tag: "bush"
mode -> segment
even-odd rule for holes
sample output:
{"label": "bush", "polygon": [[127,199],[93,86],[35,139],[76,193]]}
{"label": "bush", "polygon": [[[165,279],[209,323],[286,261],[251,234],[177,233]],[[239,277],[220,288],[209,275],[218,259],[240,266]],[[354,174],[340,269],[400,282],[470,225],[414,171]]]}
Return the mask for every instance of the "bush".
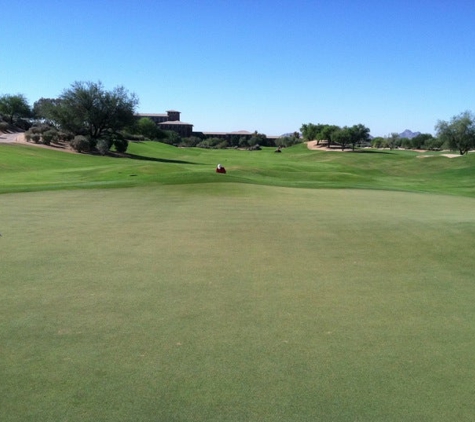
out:
{"label": "bush", "polygon": [[181,142],[181,138],[179,134],[177,132],[169,130],[170,131],[163,131],[166,133],[166,137],[162,139],[162,142],[171,145],[179,145]]}
{"label": "bush", "polygon": [[58,139],[62,141],[69,142],[73,140],[74,136],[72,133],[68,132],[59,132],[58,135]]}
{"label": "bush", "polygon": [[109,151],[110,148],[109,143],[107,140],[103,139],[100,139],[97,141],[96,148],[101,155],[106,155]]}
{"label": "bush", "polygon": [[32,133],[36,133],[41,134],[51,129],[52,129],[52,127],[48,125],[42,124],[38,125],[36,125],[31,127],[30,130]]}
{"label": "bush", "polygon": [[224,149],[228,148],[228,142],[225,140],[223,140],[215,146],[217,147],[215,148],[220,149]]}
{"label": "bush", "polygon": [[43,144],[48,145],[52,144],[50,143],[53,142],[58,142],[56,141],[60,138],[59,137],[57,130],[53,129],[51,129],[42,133],[42,138]]}
{"label": "bush", "polygon": [[124,153],[126,152],[128,147],[128,143],[127,139],[123,138],[119,138],[114,140],[114,146],[117,152],[120,153]]}
{"label": "bush", "polygon": [[188,138],[182,138],[181,142],[179,145],[179,146],[184,147],[195,147],[201,142],[201,138],[194,136],[192,136]]}
{"label": "bush", "polygon": [[213,149],[224,149],[229,147],[230,146],[228,141],[224,139],[218,138],[207,138],[202,140],[199,138],[194,138],[198,141],[199,141],[196,145],[196,147],[202,148]]}
{"label": "bush", "polygon": [[241,137],[239,140],[239,147],[242,148],[247,148],[249,146],[248,139],[245,137]]}
{"label": "bush", "polygon": [[0,121],[0,131],[4,132],[8,131],[9,125],[7,122]]}
{"label": "bush", "polygon": [[20,118],[16,120],[15,125],[18,128],[24,130],[28,130],[32,125],[30,122],[24,119],[20,119]]}
{"label": "bush", "polygon": [[211,148],[211,144],[210,144],[209,140],[204,140],[200,142],[195,146],[199,148],[204,148],[208,149]]}
{"label": "bush", "polygon": [[89,152],[90,150],[90,143],[86,137],[81,135],[78,135],[74,137],[74,139],[70,142],[71,146],[75,151],[80,152]]}
{"label": "bush", "polygon": [[144,141],[145,139],[146,138],[142,135],[133,134],[129,133],[126,133],[125,136],[128,140],[133,141]]}
{"label": "bush", "polygon": [[445,142],[438,138],[431,138],[426,141],[425,146],[426,149],[434,151],[438,151],[444,149],[449,149],[448,143],[443,143]]}

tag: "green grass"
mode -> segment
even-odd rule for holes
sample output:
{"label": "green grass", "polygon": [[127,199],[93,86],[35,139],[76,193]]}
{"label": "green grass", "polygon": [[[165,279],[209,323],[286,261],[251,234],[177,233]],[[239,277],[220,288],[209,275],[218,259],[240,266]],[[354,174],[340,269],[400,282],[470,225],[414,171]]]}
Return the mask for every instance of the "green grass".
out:
{"label": "green grass", "polygon": [[[270,149],[258,152],[182,150],[155,144],[137,144],[130,151],[153,161],[82,156],[0,144],[0,189],[6,193],[0,196],[0,408],[2,421],[469,421],[475,417],[474,391],[475,301],[475,220],[473,192],[473,157],[416,159],[414,153],[367,154],[315,153],[296,146],[277,156]],[[226,176],[213,174],[216,162],[224,164],[229,172]]]}
{"label": "green grass", "polygon": [[[21,145],[0,145],[0,193],[26,191],[85,188],[102,188],[199,183],[244,183],[305,188],[354,188],[428,192],[475,197],[475,154],[453,159],[440,156],[421,159],[416,152],[404,151],[379,151],[365,150],[353,153],[309,151],[304,144],[289,148],[281,154],[275,154],[272,148],[256,151],[181,149],[158,143],[145,142],[130,144],[129,151],[133,159],[70,154]],[[228,169],[228,174],[224,177],[214,174],[214,169],[218,161]]]}

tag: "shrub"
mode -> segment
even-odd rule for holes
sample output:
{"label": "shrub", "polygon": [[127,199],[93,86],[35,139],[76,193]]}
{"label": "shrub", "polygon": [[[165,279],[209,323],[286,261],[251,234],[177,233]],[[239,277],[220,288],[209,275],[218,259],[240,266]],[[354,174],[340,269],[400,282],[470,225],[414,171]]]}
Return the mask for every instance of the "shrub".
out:
{"label": "shrub", "polygon": [[39,143],[41,139],[41,134],[37,133],[32,133],[31,138],[31,140],[35,143]]}
{"label": "shrub", "polygon": [[81,135],[78,135],[74,137],[74,138],[71,142],[71,146],[75,151],[80,152],[86,152],[90,151],[90,143],[86,137]]}
{"label": "shrub", "polygon": [[117,152],[120,153],[124,153],[126,152],[128,147],[128,143],[127,139],[123,138],[119,139],[115,139],[114,142],[114,146]]}
{"label": "shrub", "polygon": [[209,140],[204,140],[200,142],[196,145],[199,148],[211,148],[211,146]]}
{"label": "shrub", "polygon": [[225,140],[222,141],[216,145],[216,148],[221,149],[226,149],[228,146],[228,142]]}
{"label": "shrub", "polygon": [[74,136],[72,133],[68,132],[59,132],[58,135],[58,139],[67,142],[69,142],[73,140]]}
{"label": "shrub", "polygon": [[445,144],[443,140],[442,140],[438,138],[432,138],[428,140],[427,140],[424,147],[430,150],[436,151],[444,149],[449,149],[449,146],[447,142]]}
{"label": "shrub", "polygon": [[179,145],[181,142],[181,138],[179,134],[177,132],[169,130],[170,131],[163,131],[166,133],[166,137],[162,139],[162,142],[171,145]]}
{"label": "shrub", "polygon": [[50,145],[52,141],[53,142],[57,142],[57,141],[59,137],[57,130],[53,129],[50,129],[42,133],[42,138],[43,144],[48,145]]}
{"label": "shrub", "polygon": [[193,136],[186,138],[182,138],[181,142],[179,145],[179,146],[184,147],[195,147],[201,142],[201,138],[194,136]]}
{"label": "shrub", "polygon": [[4,132],[8,131],[9,125],[7,122],[0,121],[0,131]]}
{"label": "shrub", "polygon": [[20,119],[20,118],[16,120],[15,125],[18,128],[24,130],[28,130],[32,125],[30,122],[24,119]]}
{"label": "shrub", "polygon": [[106,155],[109,151],[110,147],[109,145],[109,141],[108,141],[104,139],[100,139],[97,141],[96,148],[101,155]]}
{"label": "shrub", "polygon": [[145,139],[146,138],[142,135],[133,134],[129,133],[126,133],[125,136],[128,140],[133,141],[144,141]]}
{"label": "shrub", "polygon": [[241,137],[239,140],[239,147],[243,148],[247,148],[249,146],[248,139],[245,137]]}

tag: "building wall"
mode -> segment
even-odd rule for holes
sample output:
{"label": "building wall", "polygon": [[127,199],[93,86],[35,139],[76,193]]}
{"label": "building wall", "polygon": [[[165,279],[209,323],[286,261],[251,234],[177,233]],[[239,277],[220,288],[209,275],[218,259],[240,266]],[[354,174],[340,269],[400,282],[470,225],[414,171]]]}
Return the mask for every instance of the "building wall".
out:
{"label": "building wall", "polygon": [[164,122],[159,124],[160,129],[165,130],[171,130],[176,132],[182,137],[188,137],[192,136],[192,129],[193,125],[184,123],[176,122]]}

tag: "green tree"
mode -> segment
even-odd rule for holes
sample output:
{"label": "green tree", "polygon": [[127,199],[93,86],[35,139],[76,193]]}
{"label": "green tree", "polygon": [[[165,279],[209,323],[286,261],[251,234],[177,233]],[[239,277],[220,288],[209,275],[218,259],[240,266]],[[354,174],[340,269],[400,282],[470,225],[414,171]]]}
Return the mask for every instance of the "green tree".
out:
{"label": "green tree", "polygon": [[350,134],[350,142],[352,146],[353,151],[355,150],[355,146],[358,144],[365,144],[369,142],[370,136],[369,134],[371,130],[362,124],[357,124],[349,128]]}
{"label": "green tree", "polygon": [[164,131],[166,135],[165,138],[163,138],[162,142],[171,145],[178,145],[181,143],[181,139],[180,135],[176,132],[171,130],[167,130],[165,131]]}
{"label": "green tree", "polygon": [[352,134],[350,128],[346,127],[341,128],[337,130],[332,133],[332,141],[339,144],[340,145],[342,150],[344,150],[347,145],[351,143]]}
{"label": "green tree", "polygon": [[431,134],[419,134],[411,139],[411,147],[414,149],[429,149],[429,144],[430,146],[434,138]]}
{"label": "green tree", "polygon": [[26,118],[31,117],[32,113],[31,109],[25,96],[21,94],[13,95],[7,94],[0,96],[0,113],[4,115],[8,120],[10,124],[13,124],[15,119],[22,118]]}
{"label": "green tree", "polygon": [[475,117],[471,111],[465,111],[459,115],[455,116],[449,121],[441,121],[439,120],[435,127],[438,137],[444,142],[446,142],[451,150],[458,150],[462,156],[475,147]]}
{"label": "green tree", "polygon": [[399,135],[400,134],[395,133],[391,133],[386,139],[387,145],[391,150],[399,146],[401,142]]}
{"label": "green tree", "polygon": [[317,140],[320,141],[327,141],[327,145],[329,149],[331,146],[333,134],[337,131],[340,130],[340,127],[335,125],[323,125],[322,129],[320,131],[317,135]]}
{"label": "green tree", "polygon": [[261,146],[271,146],[267,139],[267,137],[265,134],[259,133],[256,130],[248,140],[248,144],[250,147]]}
{"label": "green tree", "polygon": [[48,124],[53,125],[54,123],[51,118],[52,116],[52,111],[54,107],[58,106],[60,101],[58,99],[46,98],[41,98],[33,104],[33,117],[38,120]]}
{"label": "green tree", "polygon": [[316,140],[316,137],[319,132],[322,128],[321,125],[317,125],[310,123],[306,124],[302,124],[300,130],[302,134],[303,138],[305,142]]}
{"label": "green tree", "polygon": [[105,132],[116,133],[128,126],[133,124],[134,120],[135,109],[138,104],[138,100],[135,94],[128,92],[124,87],[119,86],[110,91],[105,90],[101,82],[76,82],[61,94],[56,104],[47,111],[47,117],[58,123],[61,128],[71,132],[76,135],[85,135],[93,148],[96,144],[97,140],[101,138]]}
{"label": "green tree", "polygon": [[155,122],[152,119],[144,117],[139,119],[136,125],[136,129],[138,133],[142,135],[146,138],[152,140],[158,140],[163,139],[167,136],[165,132],[159,128]]}
{"label": "green tree", "polygon": [[380,148],[384,147],[386,141],[385,140],[383,137],[374,137],[371,142],[371,146],[374,148]]}

